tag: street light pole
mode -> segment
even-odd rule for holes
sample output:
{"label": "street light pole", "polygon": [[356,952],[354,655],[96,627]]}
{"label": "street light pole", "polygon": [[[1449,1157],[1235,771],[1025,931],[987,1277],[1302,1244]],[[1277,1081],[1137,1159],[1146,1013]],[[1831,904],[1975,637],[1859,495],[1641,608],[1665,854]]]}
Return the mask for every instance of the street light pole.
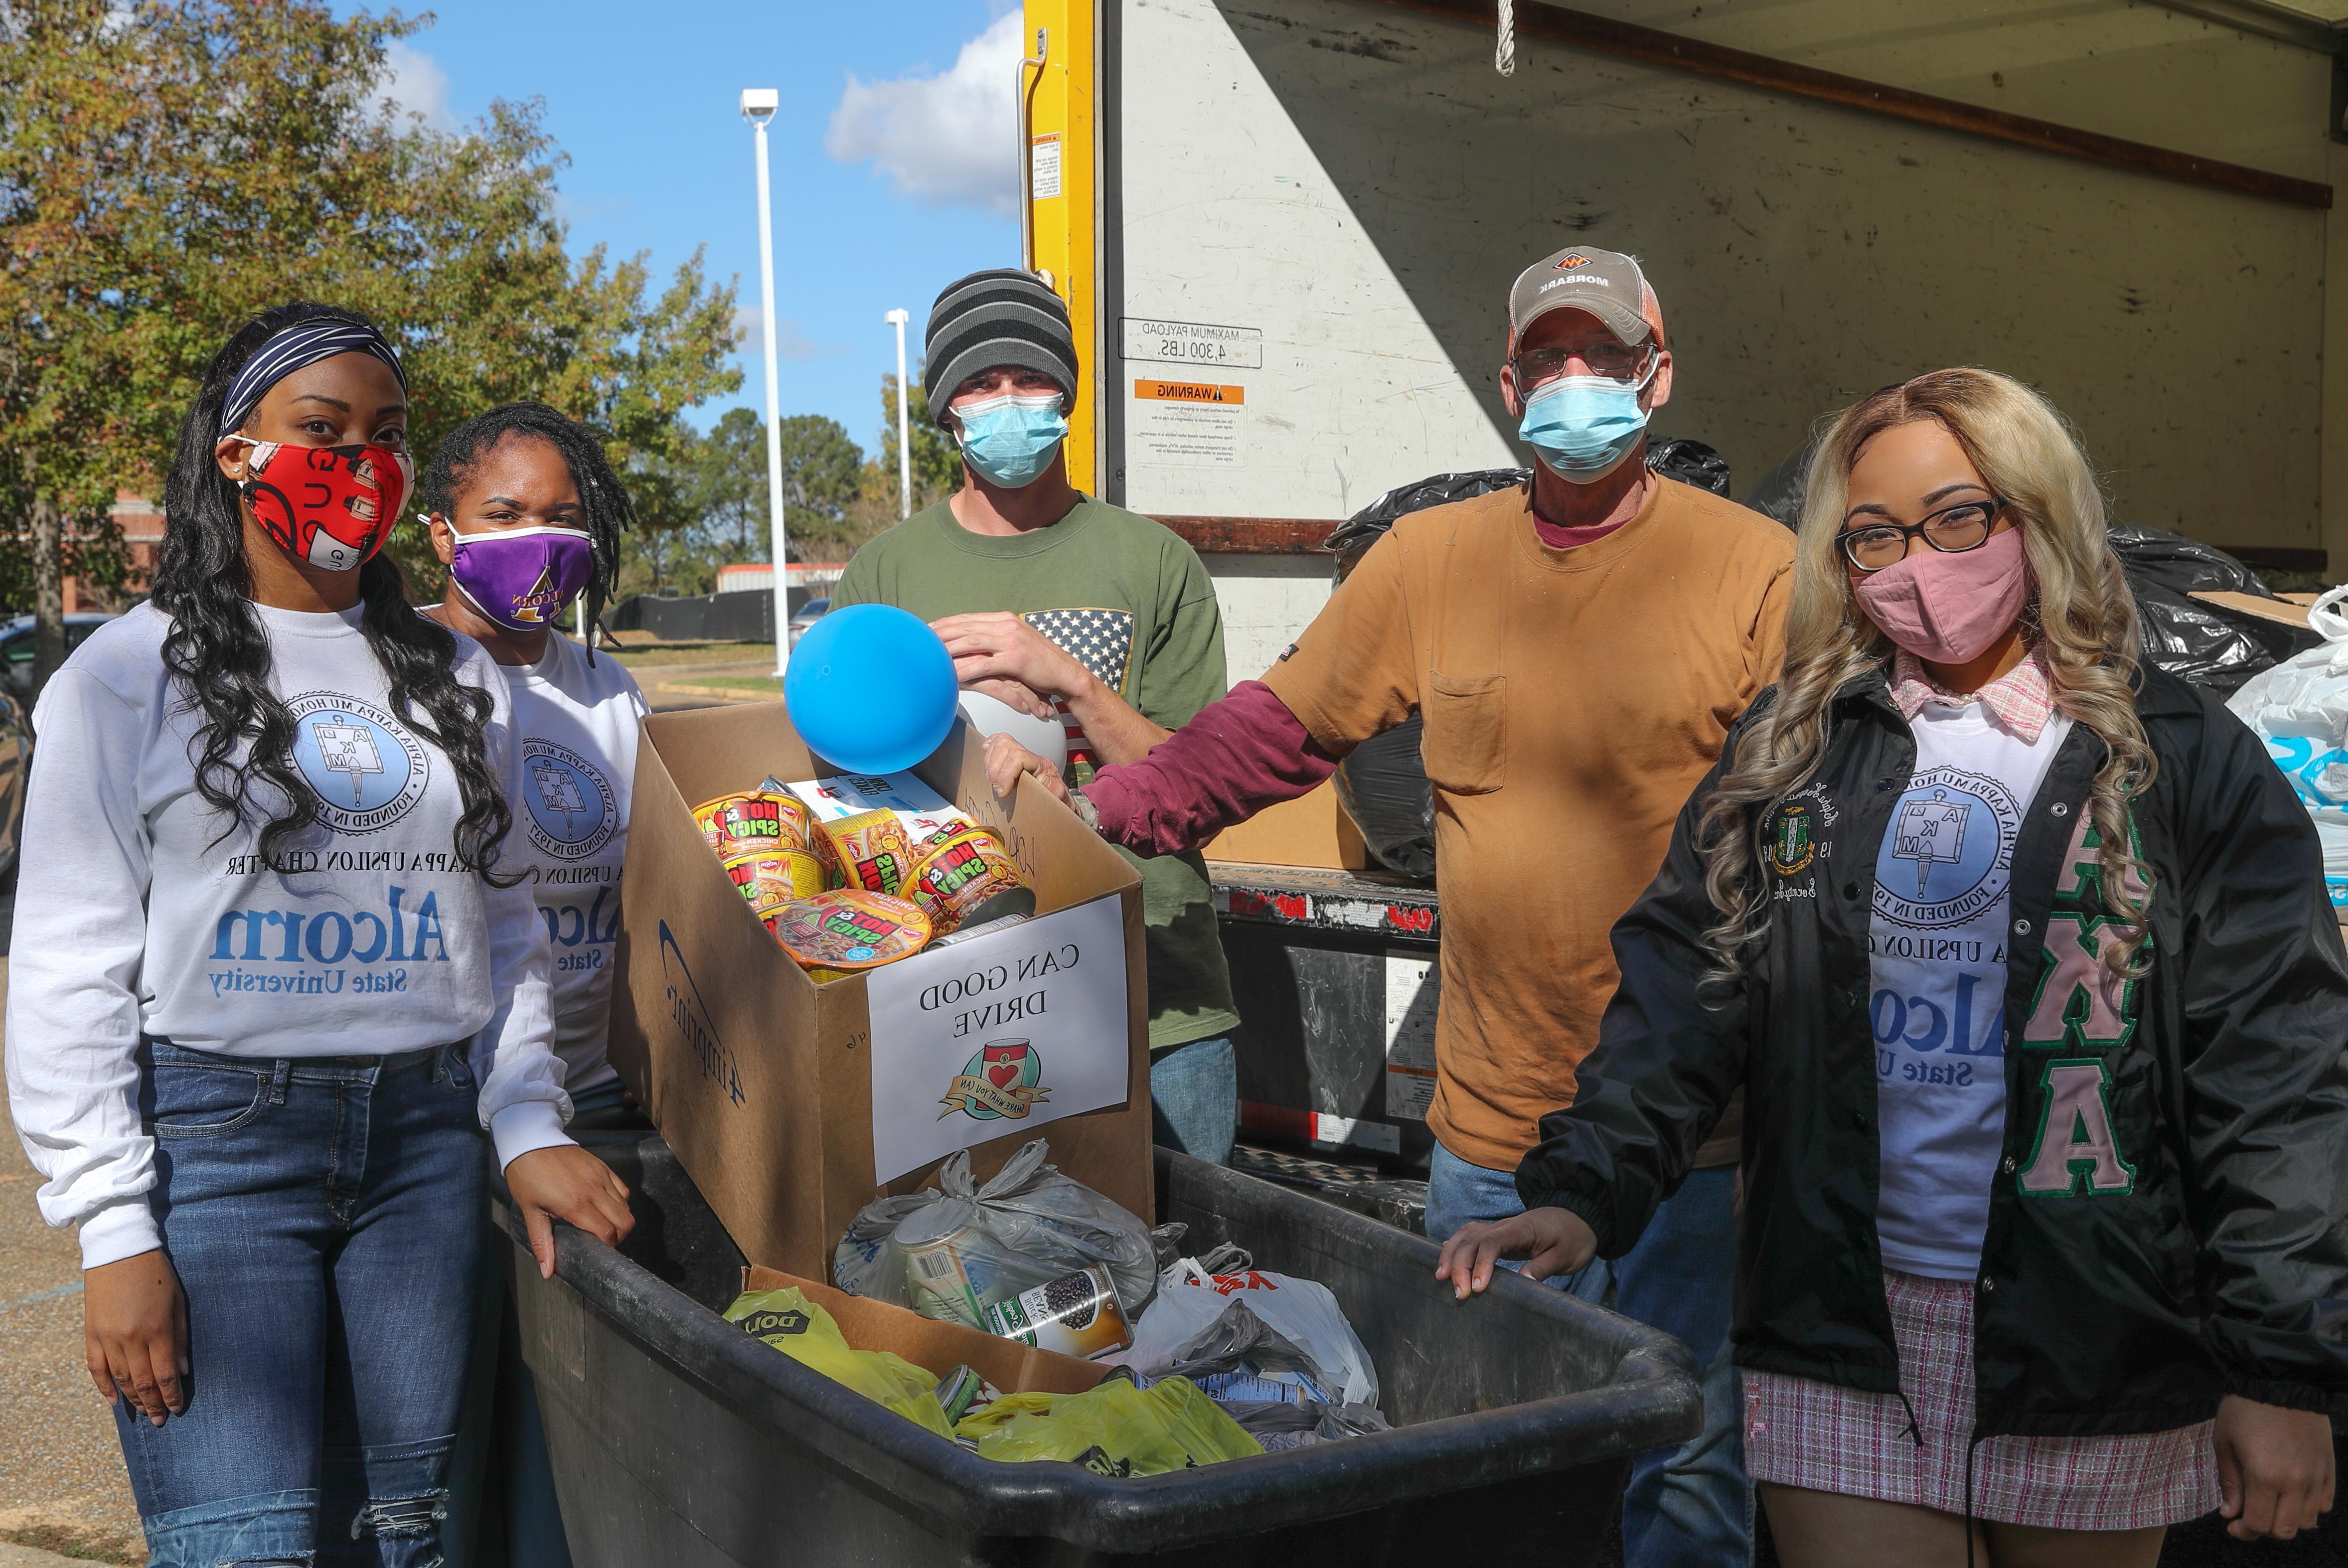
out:
{"label": "street light pole", "polygon": [[757,165],[768,480],[773,569],[774,625],[778,680],[783,676],[788,666],[789,612],[787,587],[787,552],[778,397],[778,377],[767,129],[778,108],[778,89],[745,89],[740,96],[740,113],[755,128]]}
{"label": "street light pole", "polygon": [[905,334],[910,316],[905,309],[892,309],[886,314],[883,320],[895,328],[897,366],[897,397],[900,445],[901,490],[901,520],[911,517],[911,473],[907,370]]}

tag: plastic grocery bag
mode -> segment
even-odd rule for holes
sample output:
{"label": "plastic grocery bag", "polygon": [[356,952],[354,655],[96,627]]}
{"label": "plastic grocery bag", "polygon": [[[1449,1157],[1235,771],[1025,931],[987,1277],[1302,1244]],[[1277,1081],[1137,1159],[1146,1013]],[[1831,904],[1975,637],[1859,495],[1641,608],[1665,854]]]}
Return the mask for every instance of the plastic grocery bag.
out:
{"label": "plastic grocery bag", "polygon": [[1263,1447],[1185,1378],[1168,1378],[1142,1390],[1123,1377],[1113,1377],[1091,1390],[1077,1394],[1024,1393],[1006,1396],[959,1422],[954,1436],[972,1444],[982,1458],[1007,1461],[1054,1460],[1080,1463],[1107,1475],[1143,1476],[1260,1454]]}
{"label": "plastic grocery bag", "polygon": [[796,1287],[743,1293],[729,1305],[723,1316],[772,1347],[942,1437],[951,1439],[953,1434],[936,1398],[936,1380],[925,1369],[891,1352],[861,1350],[849,1346],[830,1314]]}
{"label": "plastic grocery bag", "polygon": [[1379,1387],[1371,1358],[1331,1292],[1316,1282],[1258,1270],[1222,1274],[1208,1274],[1194,1259],[1185,1258],[1160,1276],[1157,1299],[1135,1324],[1135,1343],[1127,1349],[1098,1359],[1128,1367],[1143,1377],[1158,1377],[1170,1371],[1177,1357],[1221,1317],[1234,1299],[1244,1301],[1263,1324],[1310,1357],[1324,1374],[1324,1383],[1342,1403],[1376,1406]]}
{"label": "plastic grocery bag", "polygon": [[2326,887],[2335,910],[2348,911],[2348,613],[2343,613],[2348,586],[2325,593],[2309,611],[2310,627],[2326,640],[2320,646],[2251,676],[2229,701],[2228,707],[2257,734],[2313,820],[2322,845]]}
{"label": "plastic grocery bag", "polygon": [[1107,1269],[1128,1320],[1148,1304],[1157,1289],[1157,1259],[1151,1233],[1136,1215],[1045,1163],[1048,1141],[1041,1138],[1024,1146],[987,1183],[974,1185],[968,1151],[957,1151],[941,1167],[938,1189],[880,1200],[859,1212],[834,1253],[834,1283],[842,1289],[986,1332],[984,1308],[1092,1264]]}

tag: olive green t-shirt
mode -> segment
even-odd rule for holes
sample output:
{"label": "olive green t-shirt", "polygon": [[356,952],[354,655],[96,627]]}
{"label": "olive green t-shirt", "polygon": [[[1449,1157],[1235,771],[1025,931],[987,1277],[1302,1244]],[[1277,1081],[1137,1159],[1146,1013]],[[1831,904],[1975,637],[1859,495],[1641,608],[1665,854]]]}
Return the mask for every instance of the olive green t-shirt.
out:
{"label": "olive green t-shirt", "polygon": [[[1059,522],[1012,537],[974,534],[956,522],[946,501],[931,506],[863,545],[832,593],[834,608],[862,603],[888,603],[932,622],[953,614],[1000,611],[1018,614],[1153,722],[1177,729],[1227,691],[1222,630],[1211,581],[1195,552],[1180,538],[1148,518],[1085,497]],[[1196,852],[1145,859],[1118,849],[1143,878],[1151,1047],[1161,1048],[1229,1033],[1238,1023],[1203,861]],[[1071,719],[1069,782],[1078,786],[1091,777],[1091,759]]]}

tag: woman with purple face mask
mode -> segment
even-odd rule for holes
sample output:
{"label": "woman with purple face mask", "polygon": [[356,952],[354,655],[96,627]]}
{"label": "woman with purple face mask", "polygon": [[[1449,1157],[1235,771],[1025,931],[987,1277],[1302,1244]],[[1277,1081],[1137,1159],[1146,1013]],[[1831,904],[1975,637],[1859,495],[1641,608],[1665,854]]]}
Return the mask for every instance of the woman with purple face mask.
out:
{"label": "woman with purple face mask", "polygon": [[1745,1198],[1735,1357],[1745,1384],[1745,1458],[1787,1563],[2152,1565],[2168,1525],[2217,1510],[2234,1536],[2290,1538],[2333,1506],[2332,1415],[2348,1405],[2348,967],[2309,820],[2262,747],[2219,701],[2147,665],[2091,467],[2057,412],[2011,377],[1956,368],[1883,389],[1839,416],[1812,461],[1780,682],[1757,698],[1681,815],[1663,868],[1612,935],[1622,975],[1571,1108],[1550,1114],[1516,1178],[1527,1212],[1456,1233],[1437,1268],[1462,1296],[1487,1288],[1501,1257],[1549,1276],[1630,1248],[1736,1088],[1746,1090]]}
{"label": "woman with purple face mask", "polygon": [[[424,614],[480,643],[502,668],[512,697],[520,763],[510,861],[525,872],[551,950],[555,1052],[562,1062],[574,1132],[649,1128],[606,1058],[606,1033],[638,724],[647,707],[627,670],[556,629],[557,618],[584,595],[591,639],[617,567],[620,533],[632,519],[631,503],[592,429],[544,404],[519,401],[470,418],[441,440],[418,487],[418,511],[449,576],[443,600]],[[503,1243],[493,1237],[452,1486],[446,1546],[452,1568],[478,1560],[546,1564],[568,1560],[530,1376],[520,1361]]]}

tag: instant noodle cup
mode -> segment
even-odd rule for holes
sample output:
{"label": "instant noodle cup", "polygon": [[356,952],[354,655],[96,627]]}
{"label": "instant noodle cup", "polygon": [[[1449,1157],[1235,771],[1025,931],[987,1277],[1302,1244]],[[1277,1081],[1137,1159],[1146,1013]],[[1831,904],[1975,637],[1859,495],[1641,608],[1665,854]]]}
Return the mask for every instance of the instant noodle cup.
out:
{"label": "instant noodle cup", "polygon": [[903,892],[930,915],[937,934],[947,934],[968,923],[989,921],[1008,914],[1032,915],[1036,900],[991,829],[973,827],[932,841],[919,861]]}
{"label": "instant noodle cup", "polygon": [[763,917],[783,904],[824,892],[827,886],[824,870],[815,855],[804,850],[777,850],[734,856],[722,862],[727,873],[756,912]]}
{"label": "instant noodle cup", "polygon": [[808,810],[793,796],[754,789],[720,797],[695,809],[695,816],[711,847],[722,860],[758,851],[808,849],[810,828]]}
{"label": "instant noodle cup", "polygon": [[894,895],[911,880],[916,859],[911,836],[895,813],[884,809],[826,821],[819,829],[830,845],[839,873],[845,888]]}
{"label": "instant noodle cup", "polygon": [[931,936],[930,918],[908,900],[859,889],[840,889],[788,903],[765,917],[765,923],[784,950],[804,968],[850,971],[869,969],[917,952]]}

